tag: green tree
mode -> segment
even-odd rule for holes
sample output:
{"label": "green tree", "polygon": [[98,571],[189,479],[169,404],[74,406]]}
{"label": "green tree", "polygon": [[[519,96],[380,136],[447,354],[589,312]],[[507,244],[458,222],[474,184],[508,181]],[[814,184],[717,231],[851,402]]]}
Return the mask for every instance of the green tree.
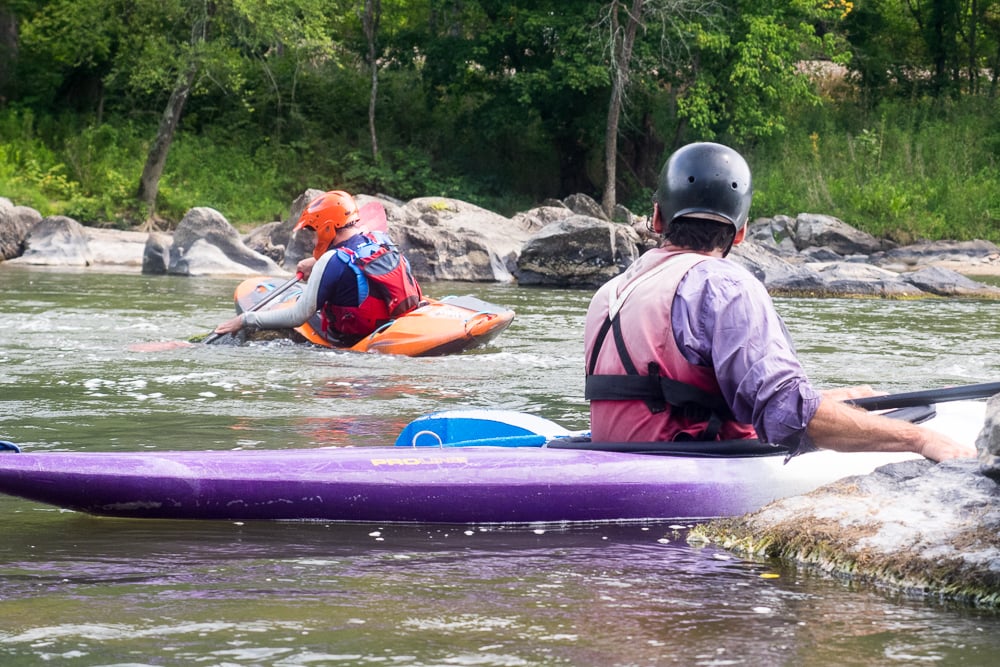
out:
{"label": "green tree", "polygon": [[417,71],[426,108],[437,127],[439,154],[455,171],[473,176],[484,187],[499,192],[515,187],[541,198],[555,190],[590,191],[594,181],[591,167],[603,110],[593,102],[607,91],[607,72],[590,28],[601,3],[589,0],[531,2],[527,0],[470,0],[463,2],[431,2],[423,25],[412,24],[393,39],[392,59]]}
{"label": "green tree", "polygon": [[321,0],[143,0],[56,0],[46,3],[25,3],[21,35],[35,65],[29,75],[52,64],[51,73],[35,86],[36,97],[54,106],[69,82],[82,81],[90,85],[67,96],[80,107],[86,105],[100,124],[108,95],[114,96],[114,103],[121,110],[151,114],[160,103],[160,119],[138,182],[136,199],[148,222],[153,222],[159,185],[169,151],[189,98],[215,89],[243,101],[244,111],[258,88],[253,71],[270,84],[280,114],[283,89],[294,89],[294,83],[275,79],[272,63],[290,58],[300,61],[330,53],[332,32],[329,16],[340,16]]}
{"label": "green tree", "polygon": [[651,69],[658,68],[670,71],[690,67],[691,46],[688,42],[692,36],[686,26],[700,22],[710,24],[721,13],[721,6],[713,0],[629,0],[625,2],[614,0],[603,7],[597,24],[606,50],[611,89],[604,135],[604,182],[602,205],[607,215],[611,215],[617,203],[617,181],[618,141],[621,118],[632,76],[636,43],[639,33],[648,31],[659,38],[660,48],[654,51],[660,57],[655,61],[640,62],[638,66]]}
{"label": "green tree", "polygon": [[744,144],[785,132],[787,113],[802,105],[817,105],[820,100],[806,73],[798,65],[803,61],[821,58],[845,63],[850,57],[845,45],[836,32],[837,23],[850,13],[853,4],[845,0],[814,1],[806,0],[761,2],[745,0],[733,2],[721,29],[699,26],[699,52],[685,89],[678,102],[680,115],[689,123],[693,131],[705,138],[726,136]]}

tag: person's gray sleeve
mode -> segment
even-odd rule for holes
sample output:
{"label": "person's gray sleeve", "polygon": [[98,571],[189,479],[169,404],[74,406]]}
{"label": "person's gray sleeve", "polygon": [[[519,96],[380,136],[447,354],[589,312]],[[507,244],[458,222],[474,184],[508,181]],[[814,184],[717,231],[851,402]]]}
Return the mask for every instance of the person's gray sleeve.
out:
{"label": "person's gray sleeve", "polygon": [[318,292],[324,269],[334,253],[326,253],[316,262],[300,297],[292,307],[278,309],[248,312],[244,313],[244,326],[249,328],[266,329],[285,329],[298,327],[307,321],[318,309]]}

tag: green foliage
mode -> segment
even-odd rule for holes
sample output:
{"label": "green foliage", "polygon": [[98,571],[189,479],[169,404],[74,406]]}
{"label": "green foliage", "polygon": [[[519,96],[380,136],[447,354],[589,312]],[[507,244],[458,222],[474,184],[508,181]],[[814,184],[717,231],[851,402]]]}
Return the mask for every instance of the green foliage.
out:
{"label": "green foliage", "polygon": [[206,206],[217,209],[233,224],[258,223],[284,219],[292,201],[296,195],[294,157],[283,150],[273,150],[267,142],[246,134],[216,132],[198,136],[183,134],[175,140],[161,184],[158,208],[160,215],[172,220],[179,220],[191,207]]}
{"label": "green foliage", "polygon": [[414,148],[404,148],[393,151],[376,161],[372,161],[371,156],[356,152],[345,154],[342,164],[343,170],[342,186],[354,191],[389,192],[403,200],[424,196],[456,197],[468,193],[469,189],[460,177],[441,175],[432,165],[428,155]]}
{"label": "green foliage", "polygon": [[[1000,241],[1000,194],[997,187],[1000,164],[995,146],[981,140],[998,129],[990,106],[971,102],[945,108],[931,104],[883,103],[860,131],[852,128],[856,121],[827,123],[824,132],[810,132],[808,124],[794,127],[784,138],[759,146],[751,160],[756,176],[753,216],[825,212],[878,236],[888,237],[904,243],[922,239],[949,238],[963,240],[978,238]],[[844,116],[865,117],[864,109],[844,105]]]}
{"label": "green foliage", "polygon": [[[6,138],[0,146],[0,193],[16,203],[33,206],[44,215],[64,214],[71,215],[90,205],[94,199],[86,191],[72,168],[67,164],[66,156],[52,149],[43,136],[39,136],[35,117],[30,111],[20,112],[7,112],[0,114],[0,135]],[[93,222],[95,218],[83,218]]]}
{"label": "green foliage", "polygon": [[[377,42],[379,81],[375,112],[379,151],[374,157],[367,119],[371,86],[368,51],[355,0],[223,0],[211,3],[157,0],[15,0],[21,38],[18,65],[4,85],[0,121],[0,195],[49,213],[66,213],[86,223],[126,225],[136,221],[137,183],[169,93],[186,63],[196,62],[200,73],[180,121],[160,184],[156,213],[175,223],[193,206],[213,206],[238,225],[269,221],[286,214],[291,201],[306,187],[339,188],[406,198],[430,195],[457,197],[509,215],[548,198],[601,191],[610,78],[601,0],[472,0],[426,3],[384,0]],[[992,20],[996,2],[979,3],[956,15],[958,3],[890,0],[740,0],[725,3],[648,0],[642,7],[645,28],[638,33],[619,136],[618,198],[638,212],[648,212],[649,195],[665,154],[687,140],[713,139],[732,144],[747,154],[755,171],[754,215],[827,212],[870,231],[902,240],[939,237],[1000,239],[1000,125],[996,99],[978,74],[1000,67],[984,55],[1000,52],[1000,24]],[[849,62],[859,87],[816,88],[797,65],[806,58]],[[922,32],[915,17],[944,10],[948,40]],[[961,85],[941,86],[939,65]],[[204,40],[192,40],[192,29],[204,27]]]}
{"label": "green foliage", "polygon": [[738,2],[730,14],[720,19],[711,17],[704,23],[691,27],[699,53],[699,65],[678,105],[679,114],[701,138],[731,137],[741,145],[782,134],[786,128],[786,118],[804,107],[819,104],[820,98],[805,73],[796,68],[799,62],[819,57],[842,61],[848,58],[845,42],[829,32],[821,36],[817,29],[821,24],[826,31],[843,16],[843,3],[832,0],[821,5],[811,2]]}

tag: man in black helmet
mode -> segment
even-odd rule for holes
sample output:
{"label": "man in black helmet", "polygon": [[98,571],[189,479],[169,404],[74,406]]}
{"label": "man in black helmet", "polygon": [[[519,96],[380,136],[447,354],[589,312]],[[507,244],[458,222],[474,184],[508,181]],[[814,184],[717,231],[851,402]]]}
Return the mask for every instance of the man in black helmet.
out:
{"label": "man in black helmet", "polygon": [[739,265],[725,259],[732,247],[744,240],[752,195],[751,172],[746,162],[736,151],[717,143],[688,144],[672,154],[662,169],[650,224],[664,239],[660,246],[644,254],[623,273],[600,288],[591,301],[585,326],[586,396],[591,402],[592,440],[606,442],[756,439],[783,444],[797,454],[817,447],[845,451],[887,451],[914,452],[935,460],[976,456],[974,448],[922,427],[865,412],[840,401],[874,393],[866,387],[820,393],[808,381],[782,322],[761,282]]}

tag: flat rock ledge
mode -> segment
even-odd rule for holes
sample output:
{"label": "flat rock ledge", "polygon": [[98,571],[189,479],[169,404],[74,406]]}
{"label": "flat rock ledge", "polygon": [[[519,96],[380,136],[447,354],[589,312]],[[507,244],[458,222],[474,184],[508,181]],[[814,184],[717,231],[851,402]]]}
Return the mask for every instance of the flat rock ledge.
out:
{"label": "flat rock ledge", "polygon": [[744,556],[777,558],[822,570],[827,573],[920,597],[960,602],[979,607],[1000,607],[1000,484],[982,474],[979,461],[972,459],[937,464],[923,459],[885,465],[868,475],[849,477],[805,495],[780,500],[744,517],[718,520],[693,528],[688,539],[693,542],[709,542]]}
{"label": "flat rock ledge", "polygon": [[783,559],[854,580],[923,597],[960,602],[981,607],[1000,607],[1000,393],[986,401],[983,424],[976,439],[977,459],[954,460],[938,464],[921,458],[883,466],[868,475],[848,477],[804,495],[780,500],[744,517],[719,520],[694,527],[688,537],[693,542],[711,542],[742,555]]}

